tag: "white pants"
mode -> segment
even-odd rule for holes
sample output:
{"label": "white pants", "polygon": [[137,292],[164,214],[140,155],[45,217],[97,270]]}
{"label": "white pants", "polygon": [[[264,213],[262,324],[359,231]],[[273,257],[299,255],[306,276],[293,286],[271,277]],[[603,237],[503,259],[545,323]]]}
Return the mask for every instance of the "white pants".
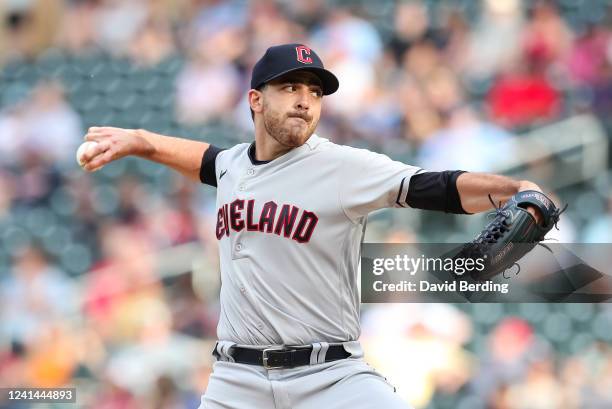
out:
{"label": "white pants", "polygon": [[[260,366],[234,363],[226,352],[234,344],[218,343],[216,350],[218,354],[206,392],[202,397],[199,409],[368,409],[406,409],[410,407],[400,399],[386,379],[362,360],[363,353],[358,342],[343,343],[346,350],[353,354],[349,358],[326,363],[321,363],[289,369],[266,369]],[[324,362],[324,355],[315,359]]]}

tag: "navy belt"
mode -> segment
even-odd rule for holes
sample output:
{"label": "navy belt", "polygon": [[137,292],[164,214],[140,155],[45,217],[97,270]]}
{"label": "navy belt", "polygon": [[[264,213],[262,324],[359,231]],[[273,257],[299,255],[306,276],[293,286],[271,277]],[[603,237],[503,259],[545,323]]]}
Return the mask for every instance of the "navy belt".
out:
{"label": "navy belt", "polygon": [[[229,351],[229,355],[238,363],[262,366],[267,369],[281,369],[292,368],[300,366],[310,365],[313,346],[297,347],[272,347],[264,349],[256,349],[233,346]],[[342,345],[330,345],[325,356],[325,363],[348,358],[351,354],[345,351]]]}

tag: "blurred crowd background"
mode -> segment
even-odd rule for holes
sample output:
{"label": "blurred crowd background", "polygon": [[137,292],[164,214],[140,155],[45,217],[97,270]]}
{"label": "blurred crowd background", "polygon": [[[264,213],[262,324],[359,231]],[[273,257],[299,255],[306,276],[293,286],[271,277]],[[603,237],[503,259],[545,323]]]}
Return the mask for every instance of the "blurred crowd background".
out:
{"label": "blurred crowd background", "polygon": [[[511,173],[518,169],[571,206],[556,237],[563,242],[610,242],[612,238],[612,198],[609,187],[609,143],[612,127],[612,8],[607,0],[322,1],[140,0],[3,0],[0,11],[0,386],[77,387],[78,406],[96,409],[125,408],[197,408],[209,376],[218,310],[218,259],[213,227],[215,216],[214,188],[186,181],[171,171],[139,159],[126,158],[90,175],[78,169],[73,156],[88,127],[102,125],[137,128],[206,141],[225,148],[252,139],[252,125],[246,97],[252,65],[270,45],[299,41],[312,47],[341,81],[340,91],[324,100],[324,114],[317,133],[340,143],[369,148],[430,170],[457,169]],[[363,305],[363,340],[368,360],[398,387],[398,392],[418,409],[493,409],[612,408],[612,309],[605,304],[429,305]],[[468,241],[483,223],[477,216],[461,218],[416,211],[385,211],[373,215],[366,240],[381,242]],[[546,158],[557,142],[568,139],[573,149],[568,157]],[[563,124],[575,117],[588,119],[595,126],[578,130]],[[577,162],[596,166],[594,172],[561,173]],[[547,129],[555,129],[535,145],[530,137]],[[516,161],[537,152],[537,164]],[[0,408],[27,407],[0,401]],[[585,139],[596,143],[587,150]]]}

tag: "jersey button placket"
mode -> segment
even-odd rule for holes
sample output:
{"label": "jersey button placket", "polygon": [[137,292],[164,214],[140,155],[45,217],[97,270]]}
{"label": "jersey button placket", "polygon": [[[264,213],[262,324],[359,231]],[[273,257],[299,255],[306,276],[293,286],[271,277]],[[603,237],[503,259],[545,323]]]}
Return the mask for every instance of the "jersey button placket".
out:
{"label": "jersey button placket", "polygon": [[[245,193],[247,190],[247,182],[245,181],[246,177],[255,175],[255,168],[247,168],[244,172],[242,177],[238,181],[237,191],[241,193],[236,194],[237,198],[246,200],[245,197]],[[243,258],[243,254],[240,253],[244,250],[245,245],[241,242],[236,242],[233,247],[233,258]],[[235,240],[241,240],[241,236],[242,232],[236,234]],[[243,295],[246,291],[242,285],[240,288],[240,291]]]}
{"label": "jersey button placket", "polygon": [[[243,242],[239,241],[233,245],[232,254],[232,258],[235,259],[243,258],[244,257],[244,253],[243,252],[245,248]],[[237,237],[236,240],[241,240],[243,239]]]}

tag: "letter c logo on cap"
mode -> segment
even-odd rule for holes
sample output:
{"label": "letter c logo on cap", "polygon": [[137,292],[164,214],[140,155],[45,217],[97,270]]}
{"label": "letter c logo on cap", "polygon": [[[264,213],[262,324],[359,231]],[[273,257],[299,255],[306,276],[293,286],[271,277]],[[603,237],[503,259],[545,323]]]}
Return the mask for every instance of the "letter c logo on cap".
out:
{"label": "letter c logo on cap", "polygon": [[310,56],[311,52],[310,48],[309,48],[305,46],[298,46],[297,48],[296,46],[297,60],[300,62],[306,64],[311,64],[313,61],[311,57]]}

